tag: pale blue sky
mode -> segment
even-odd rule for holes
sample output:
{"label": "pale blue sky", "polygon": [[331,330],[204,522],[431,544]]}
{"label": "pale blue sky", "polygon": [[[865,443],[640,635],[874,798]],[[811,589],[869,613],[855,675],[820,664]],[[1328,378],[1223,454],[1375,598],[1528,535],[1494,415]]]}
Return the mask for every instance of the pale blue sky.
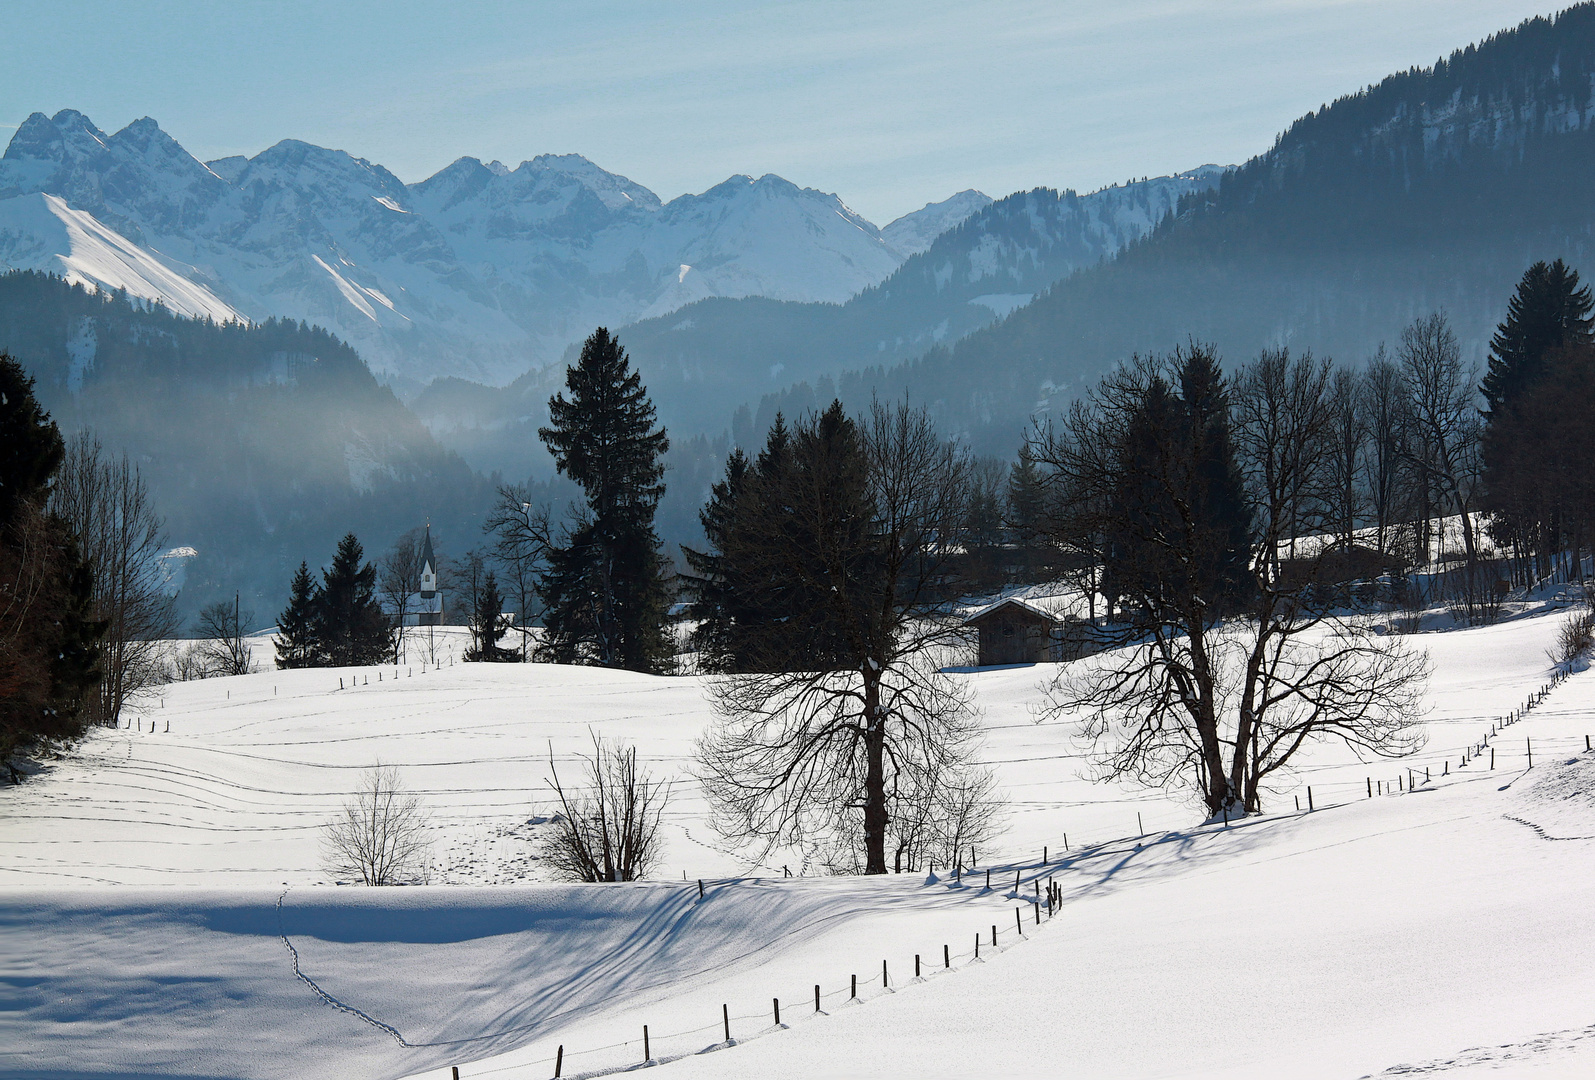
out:
{"label": "pale blue sky", "polygon": [[148,114],[201,159],[256,151],[289,136],[345,150],[385,165],[411,183],[465,154],[514,164],[542,152],[579,153],[668,197],[703,190],[735,173],[774,174],[832,192],[878,224],[969,186],[996,196],[1040,185],[1088,190],[1116,180],[1244,159],[1265,149],[1292,118],[1393,71],[1432,63],[1438,56],[1553,7],[1507,0],[1142,0],[1025,2],[563,3],[117,3],[4,1],[0,8],[0,125],[11,129],[30,112],[77,108],[109,131]]}

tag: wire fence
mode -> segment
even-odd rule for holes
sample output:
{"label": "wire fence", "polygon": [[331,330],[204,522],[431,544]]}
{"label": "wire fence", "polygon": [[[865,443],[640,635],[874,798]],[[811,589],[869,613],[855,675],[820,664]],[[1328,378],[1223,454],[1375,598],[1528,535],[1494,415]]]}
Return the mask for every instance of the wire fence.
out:
{"label": "wire fence", "polygon": [[[596,1047],[567,1050],[562,1043],[551,1056],[463,1073],[455,1066],[453,1079],[511,1073],[529,1077],[585,1078],[603,1075],[726,1048],[791,1027],[793,1023],[824,1016],[962,968],[1023,942],[1059,914],[1064,890],[1053,880],[1056,873],[1087,859],[1139,849],[1148,837],[1176,835],[1143,832],[1086,846],[1072,854],[1065,836],[1063,858],[1053,862],[1049,844],[1038,863],[1001,863],[977,869],[955,866],[953,882],[995,893],[1013,903],[1011,925],[1003,917],[972,934],[968,947],[954,949],[950,943],[942,944],[940,953],[914,955],[911,975],[894,973],[884,958],[879,972],[850,975],[847,983],[826,991],[822,983],[813,985],[812,992],[773,997],[769,1009],[732,1014],[723,1002],[719,1021],[681,1031],[657,1033],[640,1024],[638,1036]],[[1532,693],[1519,708],[1490,720],[1488,733],[1461,751],[1456,768],[1496,768],[1496,743],[1503,732],[1532,714],[1572,673],[1564,668]],[[1336,796],[1362,786],[1365,798],[1409,793],[1452,773],[1450,756],[1436,764],[1406,768],[1389,781],[1368,775],[1363,786],[1346,780],[1319,785],[1319,790]],[[1522,751],[1526,771],[1532,769],[1536,748],[1543,756],[1568,750],[1592,751],[1590,736],[1525,739]],[[1304,813],[1356,801],[1322,802],[1308,785]],[[1202,830],[1232,827],[1230,821],[1210,822]],[[710,902],[712,896],[699,881],[700,902]]]}
{"label": "wire fence", "polygon": [[[799,992],[773,996],[769,1005],[756,1011],[732,1013],[724,1001],[714,1021],[686,1030],[659,1032],[639,1023],[637,1036],[599,1046],[567,1049],[562,1043],[550,1054],[533,1060],[463,1071],[457,1066],[451,1070],[455,1079],[511,1074],[528,1077],[586,1078],[629,1070],[645,1064],[661,1064],[695,1054],[727,1048],[845,1008],[863,1004],[979,962],[1028,940],[1059,913],[1063,890],[1053,879],[1062,862],[1044,862],[1020,866],[1009,864],[959,875],[985,881],[979,894],[993,893],[1014,904],[995,921],[972,932],[966,946],[955,949],[950,941],[942,943],[939,950],[914,955],[912,961],[894,970],[891,958],[882,958],[879,969],[849,972],[844,983],[839,977],[828,990],[823,982]],[[700,903],[712,903],[717,892],[741,879],[696,882]]]}

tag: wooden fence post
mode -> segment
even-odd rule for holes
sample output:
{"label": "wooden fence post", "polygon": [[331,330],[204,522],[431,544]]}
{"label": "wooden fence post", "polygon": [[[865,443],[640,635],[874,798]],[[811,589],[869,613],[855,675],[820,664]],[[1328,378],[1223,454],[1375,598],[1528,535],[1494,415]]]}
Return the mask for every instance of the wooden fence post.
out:
{"label": "wooden fence post", "polygon": [[814,988],[815,996],[815,1009],[816,1013],[821,1012],[821,992],[819,984],[815,984]]}
{"label": "wooden fence post", "polygon": [[645,1057],[645,1061],[651,1060],[651,1054],[650,1050],[648,1026],[643,1024],[643,1037]]}
{"label": "wooden fence post", "polygon": [[729,1020],[728,1005],[723,1003],[722,1007],[725,1040],[728,1044],[731,1040],[729,1025]]}
{"label": "wooden fence post", "polygon": [[774,1022],[776,1026],[780,1026],[781,1022],[780,1017],[780,1006],[779,997],[772,998],[773,1002]]}
{"label": "wooden fence post", "polygon": [[948,945],[944,944],[944,968],[950,968],[950,949]]}
{"label": "wooden fence post", "polygon": [[557,1051],[556,1058],[556,1064],[554,1076],[557,1080],[561,1075],[562,1069],[563,1045],[560,1044]]}

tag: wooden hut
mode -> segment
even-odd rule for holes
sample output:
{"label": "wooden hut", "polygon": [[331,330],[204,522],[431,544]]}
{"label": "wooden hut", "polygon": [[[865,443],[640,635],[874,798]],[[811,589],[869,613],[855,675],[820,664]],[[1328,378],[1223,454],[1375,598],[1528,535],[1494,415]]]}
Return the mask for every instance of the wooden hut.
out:
{"label": "wooden hut", "polygon": [[978,667],[1046,662],[1059,659],[1060,628],[1058,620],[1050,613],[1024,600],[1010,597],[980,610],[965,619],[964,625],[978,634]]}

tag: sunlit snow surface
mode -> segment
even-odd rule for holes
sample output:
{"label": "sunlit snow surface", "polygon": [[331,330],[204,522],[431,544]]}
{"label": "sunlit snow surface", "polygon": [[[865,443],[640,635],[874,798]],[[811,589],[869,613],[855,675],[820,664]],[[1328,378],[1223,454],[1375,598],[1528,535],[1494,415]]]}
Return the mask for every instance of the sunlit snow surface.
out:
{"label": "sunlit snow surface", "polygon": [[[1595,949],[1584,925],[1595,901],[1595,756],[1581,751],[1595,724],[1595,673],[1576,674],[1494,742],[1497,752],[1459,770],[1460,752],[1549,677],[1545,653],[1561,620],[1555,616],[1414,638],[1434,659],[1428,746],[1412,760],[1361,765],[1331,748],[1316,753],[1258,821],[1202,829],[1190,804],[1081,779],[1086,764],[1066,727],[1031,721],[1045,667],[970,674],[986,717],[987,750],[1015,804],[1012,827],[986,878],[787,879],[718,851],[691,781],[676,786],[661,880],[634,886],[514,885],[373,890],[317,886],[316,830],[374,759],[398,765],[435,814],[442,881],[489,883],[537,876],[527,821],[542,808],[549,743],[564,769],[592,729],[634,741],[659,773],[681,774],[709,713],[697,682],[532,665],[386,669],[278,672],[173,686],[126,730],[91,738],[83,754],[0,796],[0,1076],[397,1076],[460,1065],[461,1076],[548,1077],[559,1044],[567,1077],[640,1063],[642,1025],[673,1076],[1146,1076],[1589,1075],[1595,1067]],[[1050,875],[1065,891],[1060,915],[1036,927],[1033,907],[1009,900],[1018,863],[1024,896]],[[1364,785],[1428,766],[1436,780],[1419,793],[1367,800]],[[722,1041],[721,1003],[729,1005],[735,1047],[699,1054]],[[1292,812],[1309,783],[1319,813]],[[1535,740],[1535,771],[1524,776],[1526,738]],[[777,994],[788,1031],[771,1030]]]}

